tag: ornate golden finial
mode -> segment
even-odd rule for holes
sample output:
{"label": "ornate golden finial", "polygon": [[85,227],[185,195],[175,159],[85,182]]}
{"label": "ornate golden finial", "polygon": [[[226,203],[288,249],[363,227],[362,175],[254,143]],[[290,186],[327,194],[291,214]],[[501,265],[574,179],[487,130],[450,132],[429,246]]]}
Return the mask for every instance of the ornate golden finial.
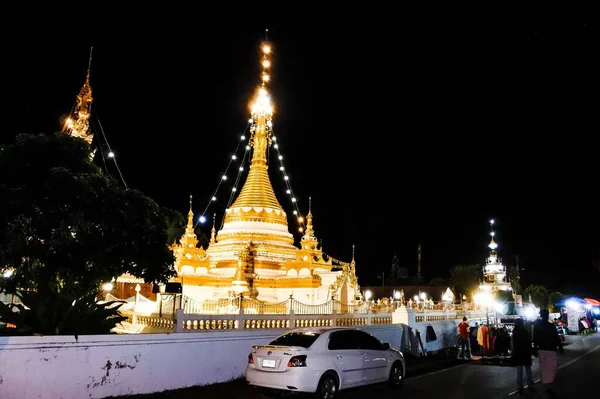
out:
{"label": "ornate golden finial", "polygon": [[251,107],[252,125],[250,129],[251,132],[250,143],[254,148],[252,160],[252,165],[259,164],[266,165],[266,148],[271,145],[272,139],[272,132],[271,128],[272,124],[273,108],[270,96],[267,90],[267,84],[270,80],[270,76],[269,72],[271,65],[271,60],[270,58],[272,50],[270,43],[266,39],[261,46],[262,55],[261,60],[261,85],[258,89]]}
{"label": "ornate golden finial", "polygon": [[314,237],[314,233],[313,224],[312,222],[313,218],[311,210],[311,197],[309,197],[309,211],[306,218],[307,222],[305,236],[310,237]]}
{"label": "ornate golden finial", "polygon": [[92,143],[93,135],[90,130],[89,120],[91,113],[91,107],[93,99],[90,83],[90,73],[93,47],[91,47],[87,73],[85,81],[79,93],[76,98],[76,103],[72,113],[66,120],[64,125],[63,132],[68,134],[74,137],[78,137],[83,139],[90,144]]}
{"label": "ornate golden finial", "polygon": [[190,206],[188,214],[188,219],[185,233],[187,234],[185,235],[194,235],[194,229],[193,218],[194,214],[192,210],[192,194],[190,194],[189,202]]}
{"label": "ornate golden finial", "polygon": [[351,268],[354,269],[355,267],[356,262],[355,261],[355,246],[353,243],[352,248],[352,259],[350,263]]}
{"label": "ornate golden finial", "polygon": [[[283,211],[275,195],[268,176],[267,149],[274,139],[272,131],[272,125],[273,107],[267,86],[270,79],[269,71],[271,66],[271,59],[272,47],[268,41],[262,41],[261,46],[261,85],[257,88],[257,92],[251,104],[250,135],[249,145],[253,147],[250,169],[245,183],[231,208],[255,207],[268,208]],[[287,219],[284,213],[270,213],[270,220],[277,219],[287,226]],[[225,224],[232,218],[232,214],[225,215]]]}
{"label": "ornate golden finial", "polygon": [[216,231],[215,227],[216,219],[216,213],[214,213],[213,218],[213,226],[211,230],[211,234],[210,243],[211,245],[215,243],[216,241]]}

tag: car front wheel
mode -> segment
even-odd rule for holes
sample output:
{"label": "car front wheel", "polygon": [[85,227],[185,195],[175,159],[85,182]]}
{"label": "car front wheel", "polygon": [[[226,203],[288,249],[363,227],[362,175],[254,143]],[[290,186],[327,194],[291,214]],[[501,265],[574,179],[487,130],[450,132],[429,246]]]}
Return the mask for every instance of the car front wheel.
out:
{"label": "car front wheel", "polygon": [[404,370],[401,362],[397,362],[392,365],[391,371],[390,369],[389,383],[391,387],[397,388],[401,386],[404,379]]}

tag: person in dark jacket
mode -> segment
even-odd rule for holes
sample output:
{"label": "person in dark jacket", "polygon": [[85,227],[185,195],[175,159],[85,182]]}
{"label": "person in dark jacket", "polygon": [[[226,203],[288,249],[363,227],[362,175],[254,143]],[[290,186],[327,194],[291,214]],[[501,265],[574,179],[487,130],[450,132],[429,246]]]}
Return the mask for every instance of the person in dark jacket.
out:
{"label": "person in dark jacket", "polygon": [[532,341],[529,333],[525,327],[523,319],[519,318],[515,320],[512,338],[512,346],[513,350],[511,359],[513,364],[517,369],[517,388],[519,393],[523,393],[524,389],[523,378],[523,368],[525,368],[527,378],[527,382],[529,391],[534,392],[534,382],[532,376],[532,356],[533,352]]}
{"label": "person in dark jacket", "polygon": [[533,336],[535,349],[539,352],[539,362],[541,378],[542,382],[546,388],[547,393],[552,397],[554,394],[552,387],[557,371],[557,348],[560,353],[563,353],[563,346],[558,334],[556,326],[549,321],[549,311],[543,308],[540,312],[540,319],[534,325]]}

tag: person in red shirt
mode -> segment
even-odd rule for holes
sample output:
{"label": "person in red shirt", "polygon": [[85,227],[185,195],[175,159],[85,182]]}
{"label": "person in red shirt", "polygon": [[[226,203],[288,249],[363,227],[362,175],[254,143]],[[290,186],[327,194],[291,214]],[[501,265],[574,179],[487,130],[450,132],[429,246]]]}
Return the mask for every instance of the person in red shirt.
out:
{"label": "person in red shirt", "polygon": [[466,315],[458,326],[459,338],[460,347],[461,351],[459,353],[458,358],[462,358],[470,360],[471,358],[471,353],[469,333],[470,329],[469,324],[468,326]]}

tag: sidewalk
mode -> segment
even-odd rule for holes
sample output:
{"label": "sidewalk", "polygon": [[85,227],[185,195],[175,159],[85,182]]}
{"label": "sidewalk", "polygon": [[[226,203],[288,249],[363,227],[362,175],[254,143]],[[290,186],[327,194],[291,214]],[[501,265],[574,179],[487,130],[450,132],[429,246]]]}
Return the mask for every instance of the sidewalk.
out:
{"label": "sidewalk", "polygon": [[[261,397],[258,390],[247,386],[245,380],[242,378],[227,383],[223,383],[204,386],[199,386],[151,394],[127,396],[110,397],[114,399],[120,398],[125,399],[185,399],[212,398],[248,398]],[[431,355],[421,357],[406,355],[407,370],[406,375],[407,379],[420,375],[466,363],[465,361],[450,357],[445,354],[429,354]]]}

